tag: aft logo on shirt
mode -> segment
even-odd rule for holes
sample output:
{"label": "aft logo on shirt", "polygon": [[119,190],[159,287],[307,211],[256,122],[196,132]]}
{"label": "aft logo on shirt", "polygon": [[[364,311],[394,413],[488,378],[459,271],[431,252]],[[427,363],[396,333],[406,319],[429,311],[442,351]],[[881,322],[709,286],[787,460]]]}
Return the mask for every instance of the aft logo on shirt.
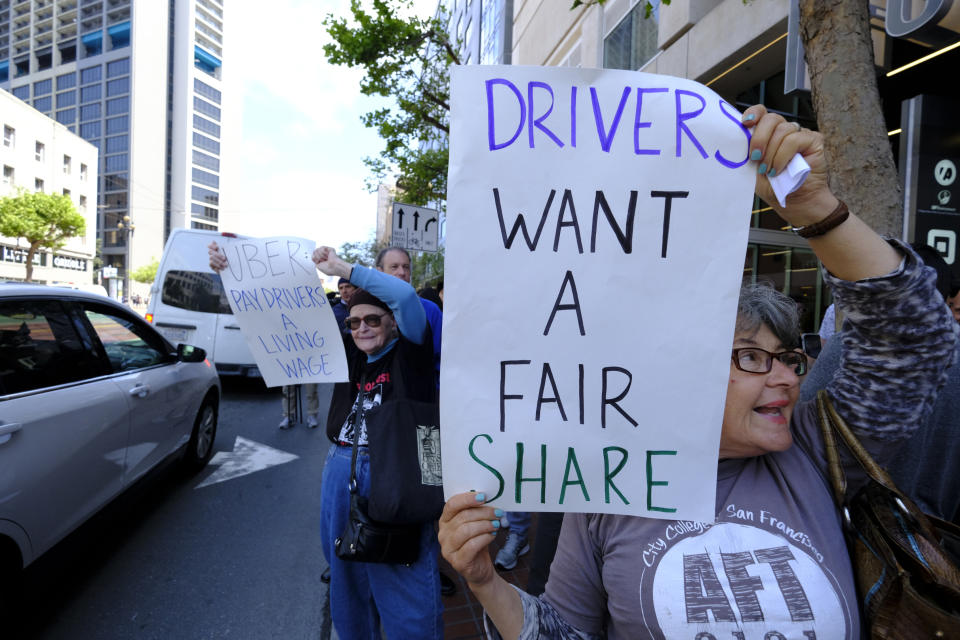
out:
{"label": "aft logo on shirt", "polygon": [[[825,640],[850,637],[850,603],[842,602],[836,580],[816,558],[789,539],[749,524],[722,522],[670,541],[661,538],[653,544],[650,557],[656,556],[657,561],[645,564],[641,597],[644,621],[653,636],[673,639],[710,640]],[[683,523],[672,523],[674,528]]]}

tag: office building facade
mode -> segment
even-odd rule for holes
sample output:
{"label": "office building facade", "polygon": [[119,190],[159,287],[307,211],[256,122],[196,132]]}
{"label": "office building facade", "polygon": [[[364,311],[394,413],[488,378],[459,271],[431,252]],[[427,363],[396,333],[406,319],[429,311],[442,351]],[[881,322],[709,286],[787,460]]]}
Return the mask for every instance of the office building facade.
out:
{"label": "office building facade", "polygon": [[223,90],[223,4],[221,0],[0,0],[0,86],[99,148],[99,195],[96,230],[104,267],[116,267],[116,276],[104,283],[113,295],[123,294],[130,270],[160,257],[171,227],[218,228]]}

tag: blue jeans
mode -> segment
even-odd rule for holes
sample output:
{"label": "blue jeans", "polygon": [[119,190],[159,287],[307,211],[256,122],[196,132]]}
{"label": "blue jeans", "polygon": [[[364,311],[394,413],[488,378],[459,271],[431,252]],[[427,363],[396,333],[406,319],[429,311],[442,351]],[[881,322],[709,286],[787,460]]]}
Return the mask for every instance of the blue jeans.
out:
{"label": "blue jeans", "polygon": [[519,536],[525,540],[528,538],[527,534],[531,524],[532,514],[529,512],[519,512],[511,511],[506,514],[509,526],[511,532]]}
{"label": "blue jeans", "polygon": [[[343,530],[349,513],[349,489],[351,447],[332,445],[328,454],[322,476],[321,497],[321,540],[323,552],[331,569],[330,606],[333,624],[341,640],[381,640],[380,623],[390,640],[443,640],[442,608],[437,560],[439,547],[433,523],[425,523],[422,528],[419,560],[411,566],[375,563],[345,562],[336,557],[334,543]],[[364,497],[370,493],[369,459],[365,447],[361,447],[357,459],[357,474],[359,491]]]}

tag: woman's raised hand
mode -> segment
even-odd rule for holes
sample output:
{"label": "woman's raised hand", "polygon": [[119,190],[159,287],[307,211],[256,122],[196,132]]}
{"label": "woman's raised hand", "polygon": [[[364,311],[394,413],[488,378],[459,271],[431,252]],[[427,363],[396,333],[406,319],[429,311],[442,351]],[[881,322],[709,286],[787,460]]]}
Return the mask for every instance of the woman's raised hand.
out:
{"label": "woman's raised hand", "polygon": [[439,520],[439,539],[442,555],[461,576],[473,587],[489,583],[496,575],[488,548],[499,528],[500,518],[505,514],[502,510],[484,505],[485,497],[484,493],[468,492],[453,496],[446,504]]}
{"label": "woman's raised hand", "polygon": [[211,269],[217,273],[219,273],[227,267],[227,258],[220,250],[216,241],[212,241],[208,246],[209,265]]}
{"label": "woman's raised hand", "polygon": [[[821,134],[801,127],[799,123],[787,121],[783,116],[770,112],[762,105],[754,105],[746,110],[742,120],[745,127],[751,129],[750,156],[758,170],[755,190],[758,196],[775,209],[785,220],[798,227],[816,222],[831,212],[838,201],[830,190],[828,182],[829,177],[824,152],[823,138]],[[798,152],[811,168],[804,184],[785,199],[786,207],[780,207],[770,185],[769,178],[783,171]]]}

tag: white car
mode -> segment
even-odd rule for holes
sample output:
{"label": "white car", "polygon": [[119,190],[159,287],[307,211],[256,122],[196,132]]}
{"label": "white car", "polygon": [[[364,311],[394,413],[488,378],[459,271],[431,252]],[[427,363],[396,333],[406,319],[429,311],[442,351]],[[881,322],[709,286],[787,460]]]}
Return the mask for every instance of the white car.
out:
{"label": "white car", "polygon": [[213,452],[220,397],[220,380],[202,349],[182,344],[175,348],[129,308],[96,294],[39,285],[0,284],[0,601],[18,573],[145,474],[175,454],[197,471],[206,465]]}

